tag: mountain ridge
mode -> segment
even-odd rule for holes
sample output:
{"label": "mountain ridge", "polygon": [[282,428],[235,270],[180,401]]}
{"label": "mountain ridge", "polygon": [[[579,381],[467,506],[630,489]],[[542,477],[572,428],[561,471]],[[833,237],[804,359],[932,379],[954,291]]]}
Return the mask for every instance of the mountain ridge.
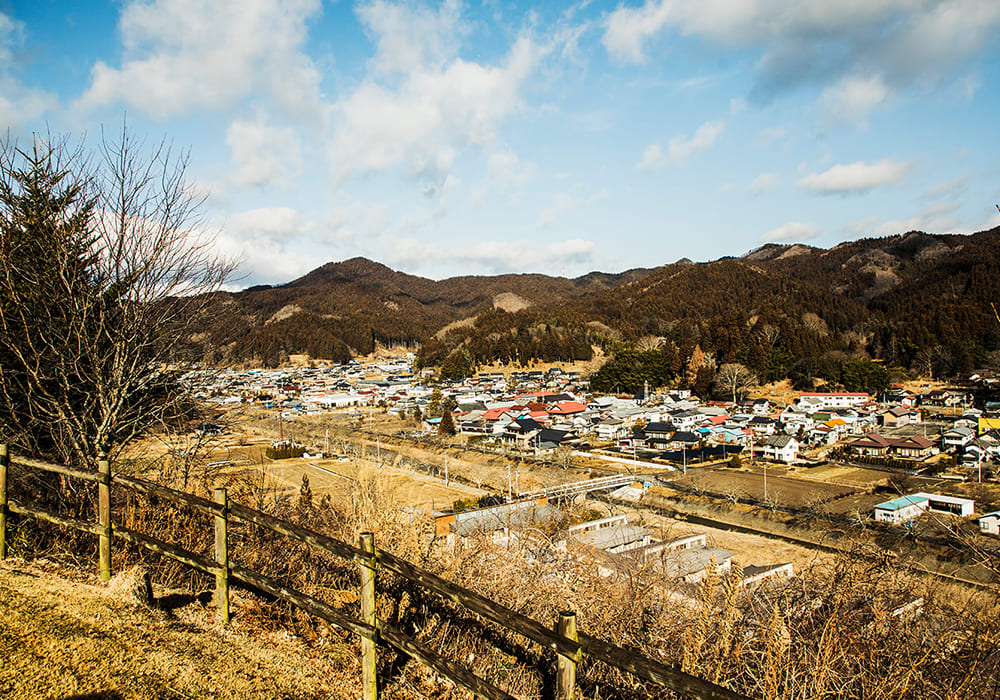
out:
{"label": "mountain ridge", "polygon": [[[723,360],[746,356],[752,329],[761,324],[784,328],[788,353],[837,351],[865,355],[908,367],[919,352],[940,345],[963,357],[960,365],[998,349],[998,329],[985,322],[991,318],[988,301],[1000,297],[1000,227],[969,235],[914,232],[844,242],[827,249],[801,244],[767,243],[741,256],[696,263],[683,259],[653,268],[637,268],[618,273],[591,272],[572,279],[533,273],[454,277],[436,281],[392,269],[382,263],[358,257],[325,264],[286,284],[216,294],[197,338],[189,346],[190,357],[222,361],[255,361],[272,365],[298,352],[338,361],[391,344],[420,347],[426,363],[438,365],[461,349],[464,367],[493,360],[522,362],[540,356],[585,355],[592,345],[651,336],[672,338],[686,348],[693,344],[709,345]],[[811,344],[803,339],[803,325],[820,329],[834,340]],[[610,335],[592,332],[597,326],[609,329]]]}

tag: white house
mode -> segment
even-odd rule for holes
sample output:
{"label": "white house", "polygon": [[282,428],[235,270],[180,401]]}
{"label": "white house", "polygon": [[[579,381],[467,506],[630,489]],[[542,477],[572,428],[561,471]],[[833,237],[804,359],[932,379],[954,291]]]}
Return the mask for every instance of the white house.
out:
{"label": "white house", "polygon": [[927,500],[916,495],[902,496],[874,506],[874,520],[896,524],[915,519],[924,513],[927,508]]}
{"label": "white house", "polygon": [[974,512],[974,501],[970,499],[921,492],[899,497],[875,506],[875,519],[884,522],[898,523],[913,519],[927,511],[963,517],[971,516]]}
{"label": "white house", "polygon": [[820,408],[826,409],[848,408],[871,402],[870,395],[866,393],[829,392],[800,393],[799,403],[804,406],[813,406],[818,403]]}
{"label": "white house", "polygon": [[982,515],[978,520],[979,527],[981,533],[1000,536],[1000,510]]}
{"label": "white house", "polygon": [[790,463],[796,460],[801,446],[795,437],[787,435],[778,435],[766,437],[762,444],[764,458],[786,463]]}

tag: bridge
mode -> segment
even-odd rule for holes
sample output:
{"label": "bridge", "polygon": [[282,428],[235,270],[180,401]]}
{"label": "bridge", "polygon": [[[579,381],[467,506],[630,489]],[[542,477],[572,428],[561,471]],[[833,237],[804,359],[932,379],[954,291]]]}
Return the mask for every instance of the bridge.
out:
{"label": "bridge", "polygon": [[625,474],[598,478],[551,487],[531,492],[517,494],[517,499],[563,498],[575,496],[601,490],[610,490],[634,483],[643,477]]}

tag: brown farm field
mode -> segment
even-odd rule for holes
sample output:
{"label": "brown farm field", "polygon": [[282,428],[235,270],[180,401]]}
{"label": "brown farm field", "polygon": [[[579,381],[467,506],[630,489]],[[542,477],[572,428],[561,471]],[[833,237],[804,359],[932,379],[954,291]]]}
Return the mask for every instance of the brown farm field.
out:
{"label": "brown farm field", "polygon": [[826,502],[857,492],[857,487],[799,478],[782,466],[768,465],[754,465],[737,469],[723,467],[689,470],[688,475],[675,477],[670,483],[726,497],[754,500],[760,502],[769,500],[785,506],[800,507]]}

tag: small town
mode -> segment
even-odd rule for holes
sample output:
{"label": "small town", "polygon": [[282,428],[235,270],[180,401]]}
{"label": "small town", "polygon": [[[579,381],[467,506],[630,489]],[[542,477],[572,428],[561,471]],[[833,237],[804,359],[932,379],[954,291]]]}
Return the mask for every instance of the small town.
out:
{"label": "small town", "polygon": [[[852,522],[857,529],[897,526],[930,537],[956,532],[997,536],[1000,515],[993,477],[1000,450],[1000,414],[996,402],[976,409],[973,397],[992,389],[995,380],[976,374],[919,393],[894,385],[879,395],[842,392],[791,392],[788,404],[752,395],[736,402],[700,401],[687,390],[646,392],[633,396],[591,394],[588,379],[569,367],[483,372],[462,381],[448,381],[414,369],[412,353],[402,357],[338,365],[294,366],[273,370],[196,370],[185,376],[197,396],[215,408],[217,418],[195,429],[221,440],[254,424],[254,436],[273,448],[290,447],[308,467],[296,470],[313,483],[344,456],[352,437],[377,438],[397,443],[425,442],[494,454],[520,464],[498,482],[477,484],[483,494],[477,499],[455,497],[455,503],[411,503],[402,507],[424,507],[436,519],[435,534],[449,539],[487,534],[496,541],[527,538],[541,525],[558,521],[558,504],[599,496],[603,504],[641,505],[668,490],[716,497],[723,502],[752,504],[766,511],[820,513],[831,520]],[[712,561],[718,574],[727,571],[735,553],[706,543],[704,532],[664,541],[610,505],[612,515],[572,525],[558,536],[590,555],[605,574],[653,560],[687,582],[699,581]],[[790,561],[745,562],[745,576],[788,575],[795,569]],[[442,484],[474,482],[454,461],[448,474],[445,460],[429,468]],[[330,425],[337,436],[331,444]]]}
{"label": "small town", "polygon": [[97,0],[0,3],[0,698],[30,700],[1000,700],[1000,198],[996,115],[1000,101],[999,0],[578,0],[527,4],[481,0]]}

